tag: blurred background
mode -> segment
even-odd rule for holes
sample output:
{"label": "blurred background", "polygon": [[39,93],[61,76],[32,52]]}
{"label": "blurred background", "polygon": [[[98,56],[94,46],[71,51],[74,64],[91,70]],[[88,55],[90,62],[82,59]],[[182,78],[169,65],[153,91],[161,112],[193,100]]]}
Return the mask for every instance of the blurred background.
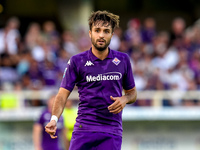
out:
{"label": "blurred background", "polygon": [[[47,105],[48,96],[53,92],[57,92],[68,60],[72,56],[76,54],[89,49],[91,45],[88,33],[89,30],[87,21],[91,11],[102,10],[107,10],[120,16],[120,28],[116,29],[110,44],[110,48],[126,53],[130,56],[138,94],[137,102],[131,105],[127,105],[123,113],[123,123],[124,129],[122,150],[200,150],[200,69],[200,1],[196,0],[111,0],[107,1],[99,0],[0,0],[0,150],[34,150],[32,134],[33,123],[38,119],[41,112]],[[73,107],[77,109],[78,101],[78,95],[75,87],[70,97],[73,101]]]}

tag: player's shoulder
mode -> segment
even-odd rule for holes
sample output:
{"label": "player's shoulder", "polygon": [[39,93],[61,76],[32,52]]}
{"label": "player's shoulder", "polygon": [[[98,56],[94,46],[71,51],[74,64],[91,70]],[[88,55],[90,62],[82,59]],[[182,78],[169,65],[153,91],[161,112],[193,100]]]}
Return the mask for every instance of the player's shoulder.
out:
{"label": "player's shoulder", "polygon": [[79,61],[77,60],[81,61],[79,60],[85,58],[88,56],[88,52],[89,50],[83,52],[81,52],[77,54],[72,56],[70,59],[75,61]]}
{"label": "player's shoulder", "polygon": [[72,56],[68,62],[69,65],[72,64],[76,66],[76,67],[79,66],[83,63],[84,63],[87,58],[88,60],[88,49],[87,51],[81,52],[77,54]]}

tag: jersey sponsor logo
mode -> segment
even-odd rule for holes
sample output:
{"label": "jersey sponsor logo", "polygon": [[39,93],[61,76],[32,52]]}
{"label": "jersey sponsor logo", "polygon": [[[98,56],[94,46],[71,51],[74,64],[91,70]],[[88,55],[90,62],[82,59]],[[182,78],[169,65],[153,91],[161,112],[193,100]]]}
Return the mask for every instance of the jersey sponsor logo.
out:
{"label": "jersey sponsor logo", "polygon": [[122,78],[122,74],[119,72],[107,72],[109,73],[99,74],[96,76],[94,76],[90,75],[86,76],[86,81],[89,82],[100,81],[115,80],[120,80]]}
{"label": "jersey sponsor logo", "polygon": [[94,65],[91,61],[87,61],[85,65],[83,66],[90,66]]}
{"label": "jersey sponsor logo", "polygon": [[111,61],[116,65],[118,65],[121,61],[116,57]]}

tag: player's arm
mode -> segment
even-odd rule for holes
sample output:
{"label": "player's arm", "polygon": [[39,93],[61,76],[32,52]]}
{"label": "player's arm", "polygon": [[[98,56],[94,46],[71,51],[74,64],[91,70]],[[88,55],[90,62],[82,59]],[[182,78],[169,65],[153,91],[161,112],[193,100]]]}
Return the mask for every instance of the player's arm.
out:
{"label": "player's arm", "polygon": [[109,112],[112,113],[116,114],[122,111],[126,104],[130,104],[135,102],[137,97],[137,92],[135,87],[129,90],[125,90],[125,95],[124,95],[121,97],[114,97],[110,96],[111,100],[115,101],[113,102],[115,103],[113,103],[109,106],[108,107]]}
{"label": "player's arm", "polygon": [[57,138],[57,136],[54,136],[56,132],[57,127],[56,126],[57,120],[61,115],[65,106],[67,99],[69,96],[71,92],[68,90],[61,87],[58,92],[58,93],[55,98],[52,110],[52,116],[54,116],[54,118],[52,117],[51,121],[45,126],[45,130],[49,135],[50,133],[51,138]]}
{"label": "player's arm", "polygon": [[54,115],[58,117],[58,119],[61,115],[63,111],[66,104],[66,102],[71,92],[70,91],[66,89],[61,87],[59,90],[57,95],[56,95],[52,110],[52,115]]}
{"label": "player's arm", "polygon": [[32,133],[33,137],[33,142],[35,150],[42,150],[41,143],[41,135],[43,128],[41,124],[37,123],[36,122],[33,126],[33,135]]}
{"label": "player's arm", "polygon": [[129,90],[124,90],[125,94],[124,97],[126,97],[127,101],[126,105],[127,104],[130,104],[135,102],[137,97],[137,91],[135,86],[134,88],[133,88]]}

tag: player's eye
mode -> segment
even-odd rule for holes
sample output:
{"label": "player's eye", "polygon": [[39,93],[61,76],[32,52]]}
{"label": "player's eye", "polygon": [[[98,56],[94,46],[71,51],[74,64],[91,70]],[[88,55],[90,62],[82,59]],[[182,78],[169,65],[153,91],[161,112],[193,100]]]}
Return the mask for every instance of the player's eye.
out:
{"label": "player's eye", "polygon": [[110,33],[110,31],[108,30],[103,31],[106,33]]}
{"label": "player's eye", "polygon": [[97,29],[94,31],[98,33],[99,31],[99,29]]}

